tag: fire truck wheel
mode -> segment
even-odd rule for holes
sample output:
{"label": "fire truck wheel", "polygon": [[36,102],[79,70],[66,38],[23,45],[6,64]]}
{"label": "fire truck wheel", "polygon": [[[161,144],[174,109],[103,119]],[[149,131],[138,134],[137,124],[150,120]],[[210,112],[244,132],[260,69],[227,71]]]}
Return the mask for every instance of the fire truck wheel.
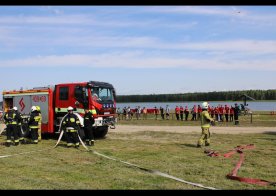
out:
{"label": "fire truck wheel", "polygon": [[97,127],[94,131],[94,137],[97,138],[104,138],[108,131],[108,126],[105,126],[101,127]]}

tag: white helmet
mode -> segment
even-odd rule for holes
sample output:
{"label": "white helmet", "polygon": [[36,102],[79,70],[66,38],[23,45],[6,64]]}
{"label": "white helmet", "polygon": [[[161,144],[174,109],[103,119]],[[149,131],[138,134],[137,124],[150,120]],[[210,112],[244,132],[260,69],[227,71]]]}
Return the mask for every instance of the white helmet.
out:
{"label": "white helmet", "polygon": [[32,106],[31,109],[32,112],[37,110],[36,106]]}
{"label": "white helmet", "polygon": [[209,104],[207,103],[209,102],[203,102],[202,105],[202,109],[208,109]]}
{"label": "white helmet", "polygon": [[13,107],[13,110],[17,111],[17,107],[15,107],[17,106]]}
{"label": "white helmet", "polygon": [[73,109],[74,108],[70,106],[66,109],[69,111],[72,111]]}

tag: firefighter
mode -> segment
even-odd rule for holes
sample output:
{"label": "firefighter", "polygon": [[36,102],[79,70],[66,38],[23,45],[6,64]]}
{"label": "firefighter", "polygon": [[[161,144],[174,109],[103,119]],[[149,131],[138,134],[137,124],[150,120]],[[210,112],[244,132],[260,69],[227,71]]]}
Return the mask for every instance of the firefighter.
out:
{"label": "firefighter", "polygon": [[208,109],[209,104],[207,102],[203,102],[202,105],[201,123],[202,134],[199,140],[198,141],[197,147],[201,147],[205,142],[205,146],[209,146],[210,144],[210,133],[209,129],[210,127],[210,123],[214,122],[214,119],[213,119],[209,116]]}
{"label": "firefighter", "polygon": [[92,114],[94,118],[96,117],[97,113],[97,112],[94,106],[92,106]]}
{"label": "firefighter", "polygon": [[38,141],[41,141],[41,137],[42,139],[41,134],[41,126],[42,118],[40,106],[36,106],[38,114],[39,114],[40,118],[38,124]]}
{"label": "firefighter", "polygon": [[234,112],[234,117],[235,125],[239,125],[239,121],[238,116],[239,118],[240,109],[237,103],[235,103]]}
{"label": "firefighter", "polygon": [[7,136],[6,145],[7,147],[11,147],[10,146],[12,142],[11,138],[13,135],[14,139],[14,144],[17,146],[19,144],[18,133],[18,128],[17,130],[18,125],[19,117],[17,113],[15,112],[14,108],[12,109],[10,108],[7,113],[6,113],[4,117],[5,123],[7,127],[6,132],[7,132]]}
{"label": "firefighter", "polygon": [[94,146],[94,130],[93,125],[95,121],[93,116],[91,112],[87,109],[85,109],[84,122],[84,129],[86,141],[86,144],[89,146]]}
{"label": "firefighter", "polygon": [[13,107],[13,109],[18,117],[17,129],[19,140],[20,143],[22,144],[26,143],[25,142],[22,131],[21,132],[22,120],[23,120],[22,117],[21,113],[18,111],[17,107]]}
{"label": "firefighter", "polygon": [[30,118],[28,124],[30,129],[30,133],[31,139],[33,144],[38,144],[38,132],[40,117],[38,110],[37,112],[37,108],[36,106],[32,106],[31,109],[31,113]]}
{"label": "firefighter", "polygon": [[75,148],[79,148],[79,143],[78,132],[80,129],[80,123],[79,119],[77,115],[73,113],[73,107],[69,106],[67,110],[68,112],[67,116],[65,118],[62,123],[62,125],[66,132],[67,138],[67,147],[70,147],[75,146]]}

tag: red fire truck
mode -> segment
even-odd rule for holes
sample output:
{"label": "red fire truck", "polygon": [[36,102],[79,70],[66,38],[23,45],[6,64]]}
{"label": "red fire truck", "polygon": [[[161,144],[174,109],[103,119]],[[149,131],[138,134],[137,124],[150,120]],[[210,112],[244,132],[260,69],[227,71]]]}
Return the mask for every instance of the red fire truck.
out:
{"label": "red fire truck", "polygon": [[31,106],[40,106],[42,117],[42,134],[49,134],[58,133],[60,122],[63,117],[67,112],[67,108],[71,105],[74,109],[75,113],[79,114],[81,125],[83,122],[84,108],[88,108],[91,112],[95,107],[96,113],[94,116],[95,122],[94,126],[96,127],[95,132],[95,137],[104,137],[107,133],[109,128],[115,128],[116,116],[116,95],[115,88],[110,83],[95,81],[89,81],[89,82],[57,84],[53,86],[33,88],[29,90],[25,90],[3,91],[3,108],[6,113],[8,108],[16,106],[24,118],[29,117]]}

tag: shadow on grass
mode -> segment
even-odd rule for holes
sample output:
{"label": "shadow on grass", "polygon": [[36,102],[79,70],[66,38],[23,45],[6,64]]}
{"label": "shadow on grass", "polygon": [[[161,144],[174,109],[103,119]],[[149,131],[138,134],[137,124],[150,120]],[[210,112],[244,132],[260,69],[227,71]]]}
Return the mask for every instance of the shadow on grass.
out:
{"label": "shadow on grass", "polygon": [[[58,144],[56,148],[58,147],[68,148],[70,147],[67,147],[67,144]],[[73,146],[72,147],[73,149]]]}
{"label": "shadow on grass", "polygon": [[268,131],[264,132],[263,134],[271,135],[275,135],[276,137],[276,132]]}
{"label": "shadow on grass", "polygon": [[180,144],[178,145],[183,146],[195,148],[197,147],[197,144]]}

